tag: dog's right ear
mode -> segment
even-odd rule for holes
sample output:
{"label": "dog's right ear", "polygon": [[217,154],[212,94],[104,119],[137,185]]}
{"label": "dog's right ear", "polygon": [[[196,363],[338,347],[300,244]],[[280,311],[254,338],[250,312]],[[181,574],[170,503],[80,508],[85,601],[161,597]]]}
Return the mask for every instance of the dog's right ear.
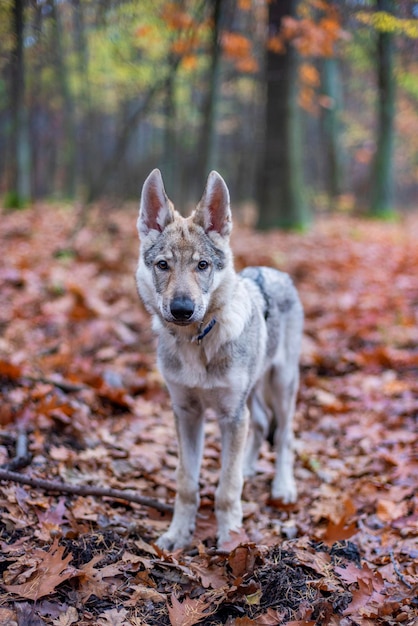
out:
{"label": "dog's right ear", "polygon": [[140,204],[139,217],[137,223],[138,232],[140,237],[148,235],[151,229],[161,233],[164,229],[174,218],[172,205],[166,194],[160,170],[155,168],[149,175],[145,181],[142,190]]}

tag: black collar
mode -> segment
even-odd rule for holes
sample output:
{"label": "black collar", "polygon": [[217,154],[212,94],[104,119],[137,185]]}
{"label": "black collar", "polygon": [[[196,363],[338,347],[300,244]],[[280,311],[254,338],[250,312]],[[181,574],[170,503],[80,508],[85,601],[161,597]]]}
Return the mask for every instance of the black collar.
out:
{"label": "black collar", "polygon": [[200,345],[203,339],[212,329],[216,323],[216,319],[214,317],[208,324],[198,335],[193,338],[193,341],[196,341],[198,345]]}

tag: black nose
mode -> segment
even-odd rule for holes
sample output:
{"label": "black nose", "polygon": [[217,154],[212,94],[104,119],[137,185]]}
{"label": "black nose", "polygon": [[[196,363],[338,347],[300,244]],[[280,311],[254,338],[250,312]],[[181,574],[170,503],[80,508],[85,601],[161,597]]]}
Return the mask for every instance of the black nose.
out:
{"label": "black nose", "polygon": [[189,297],[181,296],[180,297],[176,297],[171,301],[170,308],[171,313],[176,320],[180,321],[184,321],[189,320],[192,316],[194,312],[194,303]]}

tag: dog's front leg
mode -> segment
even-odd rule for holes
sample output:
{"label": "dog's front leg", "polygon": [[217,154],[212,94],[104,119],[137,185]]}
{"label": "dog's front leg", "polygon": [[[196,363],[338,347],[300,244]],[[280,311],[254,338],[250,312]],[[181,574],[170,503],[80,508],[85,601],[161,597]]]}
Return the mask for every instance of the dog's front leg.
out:
{"label": "dog's front leg", "polygon": [[222,451],[221,456],[221,471],[219,483],[215,496],[215,508],[218,527],[218,545],[220,546],[230,539],[230,531],[237,530],[242,526],[242,513],[241,496],[243,485],[243,461],[249,421],[249,412],[246,405],[238,416],[231,417],[220,414],[219,418],[220,422]]}
{"label": "dog's front leg", "polygon": [[[171,550],[182,548],[188,545],[192,538],[195,527],[195,520],[200,501],[199,494],[199,486],[198,482],[203,448],[204,426],[203,414],[200,407],[190,398],[186,397],[178,398],[174,390],[170,389],[173,401],[179,448],[179,456],[177,472],[177,491],[175,501],[173,518],[167,532],[160,537],[157,542],[160,548]],[[181,403],[176,401],[181,399]]]}

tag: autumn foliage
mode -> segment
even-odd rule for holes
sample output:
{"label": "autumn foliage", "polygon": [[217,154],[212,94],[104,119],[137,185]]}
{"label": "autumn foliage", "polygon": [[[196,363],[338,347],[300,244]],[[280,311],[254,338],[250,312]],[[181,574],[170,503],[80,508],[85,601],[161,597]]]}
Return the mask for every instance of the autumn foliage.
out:
{"label": "autumn foliage", "polygon": [[[196,624],[366,626],[417,622],[418,463],[416,458],[418,394],[417,312],[418,218],[412,215],[397,224],[377,223],[351,218],[326,216],[306,235],[272,232],[264,236],[237,225],[233,240],[237,268],[250,264],[268,264],[290,272],[299,288],[306,311],[301,388],[296,417],[297,451],[296,475],[300,496],[296,505],[286,506],[269,500],[269,483],[273,474],[273,456],[268,444],[263,447],[258,474],[244,486],[244,527],[223,551],[216,550],[213,499],[219,471],[220,441],[216,422],[208,420],[201,483],[202,503],[194,545],[185,553],[163,554],[153,542],[167,526],[170,514],[120,498],[70,494],[22,485],[13,480],[0,480],[0,624],[108,626],[151,625],[192,626]],[[113,488],[139,494],[158,504],[173,503],[177,448],[172,415],[166,391],[155,365],[154,344],[147,315],[140,309],[133,278],[137,256],[136,209],[92,209],[88,225],[71,237],[76,221],[72,208],[41,205],[22,213],[3,214],[0,227],[2,262],[0,269],[0,392],[0,472],[12,470],[23,476],[76,486]]]}

